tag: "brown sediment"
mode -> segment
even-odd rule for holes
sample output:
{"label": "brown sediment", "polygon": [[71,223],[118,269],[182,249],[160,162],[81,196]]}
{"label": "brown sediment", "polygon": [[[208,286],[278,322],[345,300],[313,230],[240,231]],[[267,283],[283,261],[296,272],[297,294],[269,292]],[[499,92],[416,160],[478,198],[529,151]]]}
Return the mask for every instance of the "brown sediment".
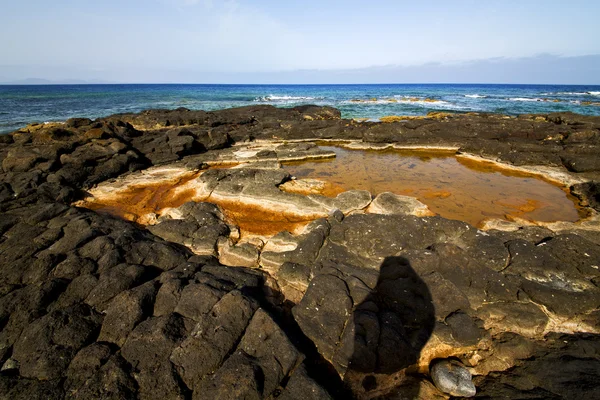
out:
{"label": "brown sediment", "polygon": [[141,222],[140,218],[150,213],[157,213],[161,210],[170,207],[176,208],[193,199],[195,192],[193,189],[182,190],[177,190],[177,188],[195,179],[199,176],[199,172],[189,172],[191,173],[177,179],[161,181],[156,183],[139,185],[134,185],[128,186],[120,190],[115,191],[114,195],[106,195],[87,198],[77,204],[78,206],[113,215],[134,222]]}
{"label": "brown sediment", "polygon": [[368,190],[374,195],[384,192],[413,196],[429,206],[431,210],[446,218],[462,220],[476,226],[489,218],[509,219],[517,217],[533,221],[578,221],[584,214],[583,210],[577,207],[577,200],[564,188],[529,174],[499,168],[492,163],[460,159],[447,152],[405,151],[392,149],[359,151],[328,147],[337,153],[337,158],[331,161],[285,164],[285,168],[292,174],[300,178],[322,179],[328,183],[322,193],[331,197],[342,191],[354,189]]}
{"label": "brown sediment", "polygon": [[289,214],[272,211],[263,208],[234,201],[214,201],[209,198],[209,201],[217,205],[221,208],[229,222],[234,224],[239,227],[242,237],[246,234],[253,234],[267,236],[271,236],[282,231],[297,232],[307,225],[313,218],[309,219]]}
{"label": "brown sediment", "polygon": [[[126,186],[108,194],[99,194],[95,197],[90,197],[76,204],[79,206],[145,225],[154,221],[148,215],[158,214],[166,208],[176,208],[190,201],[206,201],[218,205],[223,212],[228,222],[238,226],[242,235],[251,234],[270,236],[284,230],[291,232],[296,232],[300,230],[313,219],[296,215],[291,213],[282,213],[236,201],[229,201],[210,197],[204,198],[198,198],[196,190],[191,186],[181,191],[181,187],[198,178],[201,173],[191,173],[179,179],[161,181],[149,184]],[[216,168],[224,168],[220,166]]]}

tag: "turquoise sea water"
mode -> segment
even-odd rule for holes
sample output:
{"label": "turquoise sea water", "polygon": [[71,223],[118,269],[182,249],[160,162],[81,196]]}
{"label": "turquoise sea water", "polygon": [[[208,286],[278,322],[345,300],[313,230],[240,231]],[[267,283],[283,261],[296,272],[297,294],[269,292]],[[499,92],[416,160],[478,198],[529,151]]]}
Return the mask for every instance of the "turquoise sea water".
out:
{"label": "turquoise sea water", "polygon": [[95,118],[117,113],[134,112],[152,108],[162,108],[173,109],[181,107],[192,109],[212,110],[249,105],[266,104],[282,107],[290,107],[302,104],[330,105],[340,109],[344,118],[364,118],[375,119],[387,115],[423,115],[431,111],[467,112],[474,111],[512,114],[569,111],[591,115],[600,115],[600,86],[449,84],[389,84],[367,85],[181,85],[56,85],[0,86],[0,133],[6,133],[32,122],[62,121],[72,117],[84,117]]}

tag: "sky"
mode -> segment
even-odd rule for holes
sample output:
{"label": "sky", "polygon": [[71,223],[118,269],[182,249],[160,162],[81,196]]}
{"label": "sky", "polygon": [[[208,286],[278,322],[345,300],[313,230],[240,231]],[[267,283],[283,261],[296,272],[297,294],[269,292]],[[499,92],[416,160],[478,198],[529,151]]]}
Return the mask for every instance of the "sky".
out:
{"label": "sky", "polygon": [[456,0],[452,1],[434,0],[413,1],[395,0],[254,0],[0,0],[0,83],[32,78],[62,81],[157,83],[354,83],[388,82],[571,83],[600,84],[600,0]]}

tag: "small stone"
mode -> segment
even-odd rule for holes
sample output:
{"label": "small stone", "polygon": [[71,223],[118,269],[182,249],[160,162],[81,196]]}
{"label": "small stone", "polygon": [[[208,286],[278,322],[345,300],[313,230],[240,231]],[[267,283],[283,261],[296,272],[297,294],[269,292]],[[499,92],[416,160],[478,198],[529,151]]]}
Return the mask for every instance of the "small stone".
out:
{"label": "small stone", "polygon": [[340,209],[336,208],[329,212],[329,218],[334,220],[337,222],[342,222],[343,218],[344,220],[344,215],[342,211]]}
{"label": "small stone", "polygon": [[2,372],[16,370],[20,369],[19,368],[19,363],[17,360],[10,358],[3,364],[3,365],[1,369]]}
{"label": "small stone", "polygon": [[435,361],[430,368],[430,374],[434,383],[439,390],[452,396],[465,397],[473,397],[476,393],[476,389],[472,381],[472,378],[470,373],[459,361],[445,359],[441,360]]}

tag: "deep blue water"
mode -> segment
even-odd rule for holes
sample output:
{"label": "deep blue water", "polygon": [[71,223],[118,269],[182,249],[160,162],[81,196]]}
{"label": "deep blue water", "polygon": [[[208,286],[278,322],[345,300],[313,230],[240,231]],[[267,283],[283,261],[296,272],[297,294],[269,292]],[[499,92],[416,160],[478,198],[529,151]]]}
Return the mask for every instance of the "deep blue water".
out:
{"label": "deep blue water", "polygon": [[478,111],[511,114],[569,111],[591,115],[600,115],[600,86],[550,85],[429,84],[334,85],[176,85],[56,85],[0,86],[0,133],[6,133],[32,122],[61,121],[73,117],[83,117],[96,118],[116,113],[135,112],[151,108],[179,108],[213,110],[247,105],[264,104],[287,107],[303,104],[329,105],[339,108],[344,118],[364,118],[375,119],[387,115],[423,115],[431,111],[450,111],[461,112]]}

